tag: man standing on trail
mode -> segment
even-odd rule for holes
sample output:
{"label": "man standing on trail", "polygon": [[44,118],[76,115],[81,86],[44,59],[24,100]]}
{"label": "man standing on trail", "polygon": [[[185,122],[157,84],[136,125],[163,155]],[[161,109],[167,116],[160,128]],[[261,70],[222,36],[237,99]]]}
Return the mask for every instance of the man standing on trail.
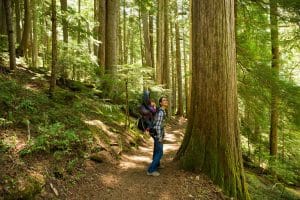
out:
{"label": "man standing on trail", "polygon": [[166,111],[165,111],[168,107],[168,101],[166,97],[161,97],[159,100],[159,104],[160,106],[156,114],[154,122],[154,133],[150,133],[154,141],[153,159],[147,171],[147,175],[158,176],[161,174],[156,170],[161,167],[160,165],[160,161],[163,155],[163,141],[165,132],[164,131],[164,126],[166,115]]}

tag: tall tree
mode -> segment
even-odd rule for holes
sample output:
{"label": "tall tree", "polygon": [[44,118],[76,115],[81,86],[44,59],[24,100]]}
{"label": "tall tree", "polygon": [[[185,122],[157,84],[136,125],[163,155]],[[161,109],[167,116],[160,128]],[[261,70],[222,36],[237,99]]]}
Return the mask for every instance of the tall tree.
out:
{"label": "tall tree", "polygon": [[24,0],[24,21],[23,32],[21,41],[20,45],[17,50],[17,56],[22,56],[26,55],[28,48],[30,36],[31,24],[31,16],[30,1],[28,0]]}
{"label": "tall tree", "polygon": [[38,27],[37,22],[37,7],[36,0],[31,0],[32,18],[32,64],[35,69],[37,67],[38,51],[37,36],[38,38],[37,31]]}
{"label": "tall tree", "polygon": [[146,66],[153,67],[152,58],[151,46],[149,32],[149,25],[148,18],[149,20],[148,13],[148,12],[146,8],[142,5],[140,5],[140,11],[142,20],[143,28],[142,26],[143,31],[144,47],[145,62]]}
{"label": "tall tree", "polygon": [[14,36],[13,23],[13,19],[12,4],[11,0],[4,0],[4,5],[6,13],[6,22],[8,35],[9,49],[10,65],[10,69],[13,70],[16,68],[16,63],[15,46]]}
{"label": "tall tree", "polygon": [[108,74],[114,74],[115,72],[118,59],[117,58],[117,35],[118,5],[118,0],[111,0],[106,2],[106,26],[105,31],[106,29],[105,36],[105,72]]}
{"label": "tall tree", "polygon": [[[63,38],[64,46],[64,53],[68,54],[68,47],[69,37],[68,26],[68,22],[66,18],[67,17],[68,1],[66,0],[60,0],[61,6],[61,10],[63,14],[62,23]],[[65,80],[67,77],[67,73],[65,65],[67,64],[63,64],[61,70],[61,72],[63,80]]]}
{"label": "tall tree", "polygon": [[180,36],[178,16],[178,8],[176,0],[175,3],[175,9],[174,7],[175,13],[175,20],[176,18],[175,27],[175,32],[176,50],[176,62],[177,80],[178,96],[177,113],[180,116],[184,115],[183,114],[183,88],[182,81],[181,56],[181,55]]}
{"label": "tall tree", "polygon": [[51,12],[52,30],[52,56],[51,73],[50,82],[50,86],[49,91],[51,97],[53,94],[56,83],[56,73],[57,55],[57,24],[56,7],[56,0],[52,0],[51,3]]}
{"label": "tall tree", "polygon": [[0,1],[0,35],[6,35],[7,33],[6,17],[5,7],[4,5],[4,1]]}
{"label": "tall tree", "polygon": [[99,45],[98,54],[98,63],[102,69],[105,65],[105,58],[106,34],[106,0],[99,0],[99,11],[98,9],[99,15],[99,25],[98,36],[98,40],[100,41]]}
{"label": "tall tree", "polygon": [[[275,76],[278,78],[279,74],[279,45],[278,40],[279,42],[278,35],[278,21],[277,17],[278,15],[277,0],[270,0],[270,14],[271,34],[272,56],[272,68],[274,71]],[[271,119],[270,134],[269,138],[270,146],[270,155],[276,157],[277,155],[278,132],[278,117],[279,119],[278,103],[279,101],[277,84],[275,84],[272,89],[271,92]]]}
{"label": "tall tree", "polygon": [[66,20],[67,12],[68,4],[67,0],[60,0],[61,4],[61,8],[62,12],[63,13],[65,17],[63,17],[62,22],[62,23],[63,29],[62,27],[63,33],[63,40],[66,46],[68,43],[68,21]]}
{"label": "tall tree", "polygon": [[192,0],[192,62],[192,84],[191,105],[187,130],[182,144],[177,154],[177,157],[184,169],[204,171],[211,179],[223,189],[224,193],[231,197],[238,199],[249,199],[243,168],[238,123],[236,65],[235,38],[234,13],[234,0],[213,0],[209,1],[203,0]]}
{"label": "tall tree", "polygon": [[77,39],[77,43],[80,44],[81,42],[81,37],[80,39],[81,35],[81,0],[78,0],[78,11],[79,17],[78,24]]}
{"label": "tall tree", "polygon": [[19,44],[20,44],[21,40],[21,25],[20,27],[21,21],[20,5],[20,1],[16,0],[14,1],[15,5],[15,12],[16,16],[15,20],[16,32],[16,43]]}

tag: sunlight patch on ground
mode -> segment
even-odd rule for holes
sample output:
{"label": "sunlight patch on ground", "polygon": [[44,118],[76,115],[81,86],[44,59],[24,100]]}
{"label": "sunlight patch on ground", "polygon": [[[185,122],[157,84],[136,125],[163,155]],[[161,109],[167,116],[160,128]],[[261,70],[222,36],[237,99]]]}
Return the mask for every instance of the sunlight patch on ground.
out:
{"label": "sunlight patch on ground", "polygon": [[166,153],[170,151],[177,151],[179,146],[176,144],[167,144],[169,145],[164,145],[164,152],[166,152]]}
{"label": "sunlight patch on ground", "polygon": [[143,168],[144,168],[146,163],[150,163],[151,161],[152,156],[141,156],[127,155],[123,155],[124,160],[120,163],[120,167],[124,168],[125,169]]}

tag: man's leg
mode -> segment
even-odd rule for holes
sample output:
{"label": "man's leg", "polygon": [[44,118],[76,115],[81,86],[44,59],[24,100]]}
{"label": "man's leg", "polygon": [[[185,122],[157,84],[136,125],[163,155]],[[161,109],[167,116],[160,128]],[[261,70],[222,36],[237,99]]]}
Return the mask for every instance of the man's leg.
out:
{"label": "man's leg", "polygon": [[158,138],[154,138],[154,151],[153,160],[151,164],[148,169],[148,172],[151,173],[155,171],[157,171],[158,165],[159,167],[160,159],[162,158],[163,152],[163,144],[158,142]]}

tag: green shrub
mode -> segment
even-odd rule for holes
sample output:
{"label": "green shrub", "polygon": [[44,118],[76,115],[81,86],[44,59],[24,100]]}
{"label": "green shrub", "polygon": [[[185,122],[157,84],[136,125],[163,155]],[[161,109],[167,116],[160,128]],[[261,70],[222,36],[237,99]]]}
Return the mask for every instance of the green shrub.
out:
{"label": "green shrub", "polygon": [[46,126],[40,127],[40,135],[36,137],[36,138],[32,140],[28,147],[21,151],[20,154],[23,155],[29,154],[37,152],[45,152],[49,153],[57,151],[64,151],[68,152],[75,148],[76,146],[80,146],[80,140],[76,133],[72,130],[65,130],[65,126],[60,123],[56,123],[48,126]]}

